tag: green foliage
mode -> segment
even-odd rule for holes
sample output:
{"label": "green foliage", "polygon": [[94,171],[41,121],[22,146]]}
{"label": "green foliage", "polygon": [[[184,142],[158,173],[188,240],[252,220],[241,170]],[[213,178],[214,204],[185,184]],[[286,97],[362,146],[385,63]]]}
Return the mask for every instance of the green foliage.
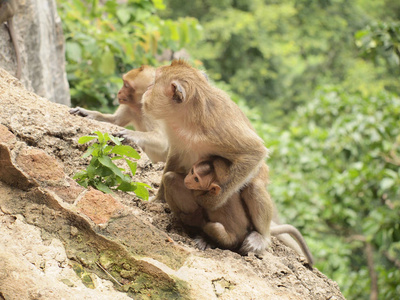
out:
{"label": "green foliage", "polygon": [[356,45],[361,49],[364,56],[369,58],[378,63],[378,59],[385,59],[389,68],[391,68],[394,73],[400,75],[400,22],[376,22],[369,25],[364,29],[357,32],[355,36],[356,40]]}
{"label": "green foliage", "polygon": [[[113,161],[123,159],[127,164],[132,175],[136,174],[137,162],[133,162],[128,158],[140,159],[139,154],[132,147],[120,144],[123,138],[115,137],[106,133],[104,134],[98,131],[94,132],[97,136],[83,136],[77,141],[81,144],[87,143],[97,138],[99,142],[91,144],[83,156],[84,158],[92,156],[87,169],[79,172],[73,177],[78,183],[86,188],[91,186],[105,193],[111,193],[112,189],[124,191],[133,191],[140,199],[148,200],[149,194],[147,188],[151,188],[149,185],[138,182],[132,182],[131,176],[123,173],[125,169],[120,168],[113,163]],[[115,146],[108,145],[109,140],[113,142]]]}
{"label": "green foliage", "polygon": [[63,27],[66,43],[67,74],[70,87],[72,104],[104,111],[110,111],[121,82],[121,74],[143,64],[156,65],[155,55],[160,53],[164,49],[178,50],[189,43],[193,43],[201,37],[201,29],[196,19],[191,18],[182,18],[176,21],[160,19],[156,14],[158,8],[162,10],[165,6],[162,0],[153,1],[147,0],[129,0],[123,3],[113,0],[105,1],[104,5],[100,4],[98,0],[92,1],[70,0],[72,1],[58,1],[58,10],[63,22]]}
{"label": "green foliage", "polygon": [[375,66],[372,61],[358,58],[359,52],[354,42],[354,34],[369,24],[371,20],[368,14],[372,4],[376,14],[382,10],[382,15],[387,16],[387,10],[383,4],[378,5],[375,1],[358,1],[336,0],[332,1],[288,0],[279,1],[263,0],[233,1],[234,0],[214,1],[193,0],[183,3],[179,0],[166,0],[167,8],[164,14],[169,17],[193,16],[199,19],[204,29],[204,40],[189,47],[191,53],[203,62],[210,76],[216,80],[222,80],[230,85],[232,91],[242,96],[251,107],[259,107],[263,111],[262,118],[279,126],[287,125],[285,116],[293,114],[297,106],[306,103],[311,99],[316,88],[326,84],[342,85],[352,92],[360,92],[366,95],[372,95],[387,85],[394,87],[398,82],[396,74],[388,74],[385,65]]}
{"label": "green foliage", "polygon": [[381,299],[391,299],[400,292],[400,285],[394,283],[393,277],[400,278],[400,269],[394,265],[400,255],[400,155],[400,98],[383,92],[371,97],[363,97],[360,93],[350,94],[345,92],[340,88],[333,87],[320,90],[312,101],[298,111],[298,116],[285,131],[276,130],[274,137],[267,139],[272,155],[269,161],[272,172],[273,183],[270,187],[271,194],[278,204],[278,210],[284,212],[282,216],[287,218],[308,235],[311,248],[317,259],[316,267],[338,282],[347,299],[367,299],[369,291],[369,276],[365,251],[365,242],[371,243],[374,249],[374,266],[379,278],[379,291]]}

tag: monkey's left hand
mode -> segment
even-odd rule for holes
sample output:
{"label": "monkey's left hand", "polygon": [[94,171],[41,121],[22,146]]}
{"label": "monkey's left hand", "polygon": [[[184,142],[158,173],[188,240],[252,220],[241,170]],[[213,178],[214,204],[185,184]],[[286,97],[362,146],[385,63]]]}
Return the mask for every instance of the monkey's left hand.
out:
{"label": "monkey's left hand", "polygon": [[75,107],[77,108],[73,108],[69,110],[70,114],[77,115],[83,117],[87,117],[89,115],[86,110],[80,107]]}

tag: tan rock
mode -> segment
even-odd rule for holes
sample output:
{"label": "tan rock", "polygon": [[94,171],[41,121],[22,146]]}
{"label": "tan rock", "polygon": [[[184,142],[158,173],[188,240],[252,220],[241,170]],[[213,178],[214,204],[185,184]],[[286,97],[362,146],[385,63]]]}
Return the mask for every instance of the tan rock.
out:
{"label": "tan rock", "polygon": [[105,194],[99,190],[90,189],[82,198],[77,205],[80,211],[90,218],[94,223],[99,224],[103,224],[108,222],[112,216],[118,216],[118,211],[123,209],[123,205],[118,201],[110,194]]}
{"label": "tan rock", "polygon": [[62,166],[52,157],[47,154],[42,150],[38,149],[31,149],[27,148],[22,150],[17,157],[16,161],[19,167],[23,170],[30,176],[36,179],[41,181],[45,181],[56,182],[64,178],[65,174],[64,174]]}

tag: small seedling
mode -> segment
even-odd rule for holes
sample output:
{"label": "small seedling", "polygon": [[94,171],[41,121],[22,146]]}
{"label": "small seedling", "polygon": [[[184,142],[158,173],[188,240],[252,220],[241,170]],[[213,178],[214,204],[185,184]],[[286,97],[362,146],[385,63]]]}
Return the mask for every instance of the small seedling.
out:
{"label": "small seedling", "polygon": [[[139,159],[140,157],[136,150],[129,146],[120,144],[123,138],[115,137],[106,133],[104,134],[98,131],[94,132],[97,136],[92,135],[88,136],[84,136],[79,139],[78,143],[83,144],[87,143],[97,138],[98,143],[94,143],[90,146],[82,157],[85,158],[91,155],[92,157],[87,169],[77,172],[73,178],[82,186],[86,188],[91,186],[105,193],[110,193],[114,190],[128,191],[132,191],[140,198],[144,200],[148,200],[149,194],[147,188],[151,188],[149,185],[138,182],[133,182],[132,177],[136,174],[137,163],[127,158]],[[128,165],[132,175],[124,173],[126,170],[115,165],[112,161],[120,159],[124,159]],[[109,145],[109,141],[113,142],[115,146]]]}

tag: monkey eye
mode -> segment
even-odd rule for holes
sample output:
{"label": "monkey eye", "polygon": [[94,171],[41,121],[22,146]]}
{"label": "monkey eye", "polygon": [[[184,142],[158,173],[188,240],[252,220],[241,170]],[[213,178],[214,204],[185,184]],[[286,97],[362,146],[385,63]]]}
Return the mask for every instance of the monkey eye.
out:
{"label": "monkey eye", "polygon": [[193,179],[197,182],[199,182],[199,181],[198,177],[196,177]]}
{"label": "monkey eye", "polygon": [[191,170],[191,174],[194,174],[194,172],[192,168]]}
{"label": "monkey eye", "polygon": [[129,88],[129,86],[127,82],[124,82],[124,86],[125,88]]}

